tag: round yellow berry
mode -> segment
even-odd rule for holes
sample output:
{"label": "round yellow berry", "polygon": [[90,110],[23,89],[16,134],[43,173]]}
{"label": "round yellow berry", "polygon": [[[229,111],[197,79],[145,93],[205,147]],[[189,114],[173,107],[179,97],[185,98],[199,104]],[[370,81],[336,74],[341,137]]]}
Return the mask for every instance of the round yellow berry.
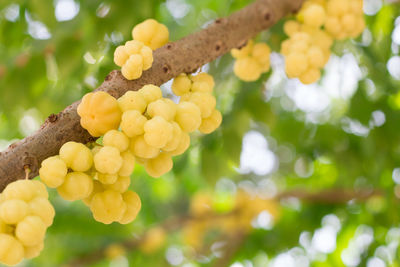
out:
{"label": "round yellow berry", "polygon": [[113,222],[121,219],[126,209],[126,205],[122,197],[121,193],[111,190],[105,190],[105,191],[95,194],[92,199],[90,204],[90,208],[93,214],[94,219],[99,222],[101,222],[105,224],[109,224]]}
{"label": "round yellow berry", "polygon": [[141,135],[131,141],[130,149],[133,154],[138,157],[148,159],[148,158],[152,158],[158,155],[160,151],[160,149],[155,147],[150,146],[145,140],[143,135]]}
{"label": "round yellow berry", "polygon": [[219,127],[222,121],[222,116],[220,112],[218,110],[214,109],[210,116],[206,118],[203,118],[202,122],[199,128],[199,131],[205,134],[208,134],[214,131]]}
{"label": "round yellow berry", "polygon": [[171,156],[175,156],[183,154],[188,148],[190,144],[190,137],[188,133],[182,132],[180,142],[177,148],[169,153]]}
{"label": "round yellow berry", "polygon": [[47,186],[51,188],[55,188],[59,186],[63,183],[68,170],[66,165],[64,161],[59,158],[61,157],[57,156],[53,156],[46,159],[41,163],[41,167],[39,170],[39,174],[40,178]]}
{"label": "round yellow berry", "polygon": [[110,190],[116,191],[117,192],[124,193],[128,189],[131,182],[130,177],[128,176],[119,176],[116,182],[112,184],[110,184],[104,185],[104,188]]}
{"label": "round yellow berry", "polygon": [[144,132],[144,126],[147,121],[147,118],[141,114],[141,113],[136,110],[127,110],[129,111],[125,111],[122,115],[121,126],[120,124],[121,129],[128,137],[132,137],[143,134]]}
{"label": "round yellow berry", "polygon": [[123,160],[123,163],[118,173],[121,176],[130,176],[132,173],[134,169],[135,163],[135,158],[133,154],[129,151],[126,151],[120,154]]}
{"label": "round yellow berry", "polygon": [[184,102],[180,102],[177,106],[177,110],[175,120],[183,131],[189,133],[194,131],[200,126],[201,122],[201,111],[199,107],[191,102],[183,101]]}
{"label": "round yellow berry", "polygon": [[104,146],[94,157],[94,163],[96,170],[102,173],[109,174],[116,174],[122,166],[123,162],[120,152],[117,148],[109,146]]}
{"label": "round yellow berry", "polygon": [[180,75],[175,78],[174,79],[172,85],[172,90],[175,95],[180,96],[190,91],[192,85],[192,81],[191,80],[185,73],[181,73]]}
{"label": "round yellow berry", "polygon": [[142,94],[137,91],[127,91],[123,96],[118,99],[118,103],[121,110],[123,112],[130,110],[136,110],[140,113],[142,113],[146,110],[147,104],[146,100],[145,99]]}
{"label": "round yellow berry", "polygon": [[128,149],[129,145],[129,138],[123,133],[117,130],[110,130],[104,135],[103,140],[103,145],[106,146],[111,146],[116,148],[120,151],[122,152]]}
{"label": "round yellow berry", "polygon": [[39,216],[28,216],[18,223],[15,230],[15,234],[19,241],[25,246],[34,246],[42,242],[45,236],[46,230],[46,226],[42,220]]}
{"label": "round yellow berry", "polygon": [[147,173],[151,176],[157,178],[171,170],[173,166],[173,162],[171,157],[172,156],[167,153],[160,153],[157,157],[150,159],[146,162],[145,168]]}
{"label": "round yellow berry", "polygon": [[155,117],[147,121],[144,126],[144,138],[147,144],[153,147],[160,148],[164,147],[166,144],[172,137],[173,128],[171,124],[162,117],[160,116],[155,116]]}
{"label": "round yellow berry", "polygon": [[162,98],[162,93],[161,89],[157,86],[150,84],[143,86],[139,91],[140,95],[141,93],[142,95],[148,104]]}
{"label": "round yellow berry", "polygon": [[55,214],[55,212],[54,208],[51,204],[46,198],[38,197],[29,202],[29,214],[39,216],[48,228],[51,224],[52,225]]}
{"label": "round yellow berry", "polygon": [[16,239],[12,236],[7,234],[0,234],[0,262],[2,263],[10,266],[18,264],[24,257],[24,248],[22,244]]}
{"label": "round yellow berry", "polygon": [[124,193],[123,192],[122,196],[127,208],[122,217],[118,222],[122,224],[127,224],[133,221],[137,216],[141,208],[141,202],[140,198],[136,192],[130,191],[128,191]]}
{"label": "round yellow berry", "polygon": [[0,205],[0,219],[4,222],[8,224],[15,224],[22,220],[28,213],[28,206],[26,202],[22,200],[14,199],[10,200],[8,200],[4,202]]}
{"label": "round yellow berry", "polygon": [[85,198],[89,196],[93,188],[93,180],[86,174],[82,172],[72,172],[67,174],[65,181],[61,186],[57,188],[57,190],[61,197],[65,199],[70,201],[79,200]]}

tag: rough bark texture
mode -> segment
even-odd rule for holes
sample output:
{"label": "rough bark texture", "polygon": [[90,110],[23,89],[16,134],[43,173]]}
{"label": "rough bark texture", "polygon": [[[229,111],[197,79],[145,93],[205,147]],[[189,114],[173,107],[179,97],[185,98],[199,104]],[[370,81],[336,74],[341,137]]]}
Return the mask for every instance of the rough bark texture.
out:
{"label": "rough bark texture", "polygon": [[[241,10],[225,18],[218,19],[207,28],[186,37],[178,41],[169,43],[154,52],[154,62],[152,68],[144,72],[142,78],[132,81],[125,80],[119,71],[114,70],[106,77],[104,82],[96,89],[106,91],[117,98],[121,96],[128,90],[139,90],[143,85],[150,84],[160,85],[182,73],[191,73],[203,65],[214,60],[234,48],[243,46],[247,40],[253,37],[258,33],[270,27],[284,16],[295,11],[300,7],[303,0],[259,0]],[[38,175],[38,170],[42,161],[48,157],[57,154],[62,144],[68,141],[74,141],[85,143],[94,140],[80,125],[80,119],[76,111],[79,101],[69,106],[63,111],[56,115],[52,113],[38,131],[32,135],[12,145],[5,151],[0,153],[0,192],[8,183],[25,177],[25,169],[30,168],[29,178],[33,178]]]}

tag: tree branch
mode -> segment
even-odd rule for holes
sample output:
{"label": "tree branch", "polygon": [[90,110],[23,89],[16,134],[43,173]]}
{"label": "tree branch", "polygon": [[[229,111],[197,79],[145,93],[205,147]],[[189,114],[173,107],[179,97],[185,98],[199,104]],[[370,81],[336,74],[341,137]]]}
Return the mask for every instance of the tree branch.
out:
{"label": "tree branch", "polygon": [[[106,77],[104,82],[95,90],[104,90],[117,98],[121,96],[128,90],[139,90],[143,85],[150,84],[160,85],[182,73],[191,73],[203,65],[214,60],[234,48],[244,45],[246,41],[274,24],[284,16],[299,9],[304,0],[259,0],[226,18],[218,19],[205,29],[190,35],[178,41],[169,43],[154,52],[154,62],[152,68],[144,72],[142,78],[132,81],[125,80],[119,71],[114,70]],[[42,161],[50,156],[56,155],[63,143],[70,141],[85,143],[95,140],[80,125],[80,119],[76,111],[79,101],[77,101],[58,114],[51,114],[38,131],[32,135],[12,145],[5,151],[0,153],[0,192],[10,182],[24,178],[25,172],[24,167],[30,169],[29,177],[33,178],[38,175],[38,170]]]}

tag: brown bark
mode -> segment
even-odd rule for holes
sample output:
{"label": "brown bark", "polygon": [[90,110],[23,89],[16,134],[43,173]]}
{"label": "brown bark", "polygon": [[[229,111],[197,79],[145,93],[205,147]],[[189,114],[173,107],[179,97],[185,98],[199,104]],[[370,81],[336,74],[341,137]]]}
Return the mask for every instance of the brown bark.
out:
{"label": "brown bark", "polygon": [[[96,90],[106,91],[117,98],[121,96],[128,90],[139,90],[143,85],[150,84],[160,85],[183,72],[189,73],[194,71],[203,65],[214,60],[234,48],[244,45],[248,39],[253,37],[258,33],[270,27],[285,15],[295,11],[299,8],[303,0],[259,0],[225,18],[218,19],[207,28],[186,37],[178,41],[169,43],[154,52],[154,62],[152,68],[144,72],[142,77],[133,81],[129,81],[123,78],[120,71],[113,70]],[[76,110],[79,100],[58,114],[51,114],[38,131],[32,135],[12,145],[5,151],[0,153],[0,192],[10,182],[24,178],[26,168],[30,169],[29,178],[37,176],[40,163],[49,156],[56,155],[63,144],[68,141],[74,141],[86,143],[94,139],[81,127]]]}

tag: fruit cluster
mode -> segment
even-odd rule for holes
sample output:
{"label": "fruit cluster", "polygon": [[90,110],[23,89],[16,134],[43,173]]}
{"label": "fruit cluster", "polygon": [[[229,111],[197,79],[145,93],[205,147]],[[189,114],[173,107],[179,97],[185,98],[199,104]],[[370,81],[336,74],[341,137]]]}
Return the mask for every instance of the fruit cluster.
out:
{"label": "fruit cluster", "polygon": [[292,20],[287,21],[284,26],[284,31],[290,38],[283,42],[281,48],[281,52],[285,57],[286,72],[289,78],[299,78],[302,83],[306,84],[310,84],[319,80],[321,75],[321,70],[329,60],[331,47],[334,40],[343,40],[351,37],[354,38],[361,34],[365,27],[362,8],[362,0],[307,0],[303,5],[296,18],[296,21]]}
{"label": "fruit cluster", "polygon": [[271,51],[268,45],[264,43],[258,43],[254,44],[253,40],[249,40],[247,44],[243,47],[239,49],[232,49],[231,52],[232,56],[237,59],[234,64],[234,72],[237,77],[244,81],[255,81],[260,77],[262,73],[268,72],[270,68],[270,55]]}
{"label": "fruit cluster", "polygon": [[192,219],[187,222],[183,229],[183,238],[185,243],[198,250],[203,248],[206,240],[207,233],[214,231],[213,235],[217,237],[215,231],[220,233],[225,237],[235,236],[239,232],[243,234],[247,234],[253,229],[252,222],[262,211],[267,211],[275,222],[279,217],[279,207],[277,202],[272,199],[264,199],[251,193],[251,194],[244,191],[240,191],[230,200],[232,203],[230,209],[222,213],[218,211],[218,198],[207,192],[198,192],[191,200],[189,213]]}
{"label": "fruit cluster", "polygon": [[0,262],[7,265],[14,265],[20,262],[24,258],[32,258],[38,256],[43,248],[43,244],[47,228],[52,224],[55,213],[54,208],[48,200],[48,193],[45,186],[39,181],[33,180],[19,180],[9,184],[0,195]]}
{"label": "fruit cluster", "polygon": [[[215,85],[213,77],[206,73],[200,73],[197,75],[187,75],[183,73],[174,79],[172,85],[172,89],[175,95],[180,96],[180,102],[178,105],[178,112],[175,118],[181,127],[185,132],[191,132],[197,129],[204,134],[208,134],[214,131],[218,128],[222,121],[222,115],[216,108],[216,100],[212,93]],[[195,106],[199,109],[200,113],[198,111]]]}
{"label": "fruit cluster", "polygon": [[169,40],[169,32],[167,27],[153,19],[148,19],[135,26],[132,31],[132,36],[133,40],[136,40],[141,42],[145,45],[149,47],[153,50],[155,50],[160,47],[166,44]]}
{"label": "fruit cluster", "polygon": [[123,45],[117,47],[114,53],[114,60],[115,64],[121,67],[121,72],[124,77],[129,80],[139,79],[144,71],[152,67],[153,59],[153,51],[167,43],[169,38],[169,32],[167,27],[153,19],[149,19],[133,27],[132,34],[133,40],[128,41]]}
{"label": "fruit cluster", "polygon": [[39,172],[40,177],[47,186],[52,188],[56,188],[61,197],[68,201],[83,200],[85,204],[89,206],[95,219],[100,222],[107,224],[114,222],[118,222],[124,224],[132,222],[140,210],[141,204],[139,196],[134,191],[127,191],[130,184],[130,176],[133,171],[135,160],[134,156],[128,151],[128,140],[122,133],[115,130],[111,130],[105,134],[103,141],[104,146],[96,145],[91,149],[80,143],[72,142],[68,142],[63,145],[60,150],[59,155],[48,158],[42,162]]}

